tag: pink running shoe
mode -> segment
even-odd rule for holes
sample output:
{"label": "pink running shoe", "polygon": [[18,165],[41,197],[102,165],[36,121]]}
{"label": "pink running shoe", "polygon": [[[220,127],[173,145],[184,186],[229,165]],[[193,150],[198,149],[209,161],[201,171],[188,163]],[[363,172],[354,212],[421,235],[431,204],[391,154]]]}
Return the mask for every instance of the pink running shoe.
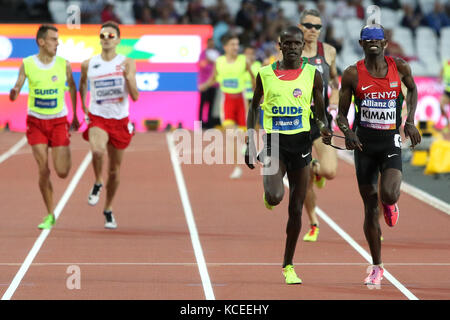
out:
{"label": "pink running shoe", "polygon": [[381,284],[381,281],[383,278],[384,269],[381,266],[373,265],[371,271],[364,281],[365,285],[369,285],[378,286]]}
{"label": "pink running shoe", "polygon": [[399,216],[399,209],[397,203],[396,203],[393,205],[387,205],[383,203],[382,205],[383,207],[384,217],[387,225],[391,227],[395,226],[397,224]]}

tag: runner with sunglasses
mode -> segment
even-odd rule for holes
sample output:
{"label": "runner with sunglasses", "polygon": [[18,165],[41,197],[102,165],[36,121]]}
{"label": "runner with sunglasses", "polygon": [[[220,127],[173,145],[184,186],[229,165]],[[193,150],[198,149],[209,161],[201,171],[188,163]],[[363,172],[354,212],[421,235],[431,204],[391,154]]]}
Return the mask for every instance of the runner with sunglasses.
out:
{"label": "runner with sunglasses", "polygon": [[[414,124],[414,118],[417,102],[417,89],[408,64],[403,59],[384,56],[384,50],[388,44],[384,34],[384,28],[380,25],[375,24],[362,28],[359,43],[364,52],[364,59],[349,67],[343,72],[338,113],[336,120],[339,127],[345,136],[347,149],[354,150],[355,166],[359,190],[364,204],[364,234],[369,245],[373,263],[370,272],[364,283],[369,286],[380,285],[384,270],[381,258],[381,247],[378,199],[381,200],[384,216],[387,226],[394,227],[398,221],[399,211],[397,204],[400,194],[400,187],[402,179],[402,168],[400,127],[402,123],[401,111],[404,98],[401,88],[402,83],[406,86],[407,90],[406,98],[407,116],[404,128],[405,137],[410,138],[412,147],[421,142],[421,136]],[[355,99],[355,119],[353,131],[349,126],[347,116],[353,95]]]}
{"label": "runner with sunglasses", "polygon": [[[318,41],[322,26],[320,14],[317,10],[306,10],[301,14],[299,27],[303,31],[305,40],[305,47],[301,56],[308,58],[308,63],[314,65],[321,74],[323,81],[323,92],[326,114],[328,121],[329,128],[331,129],[332,117],[327,110],[328,107],[337,109],[339,93],[339,82],[336,65],[336,50],[333,46]],[[317,157],[311,163],[311,177],[304,205],[308,215],[310,223],[310,229],[303,238],[304,241],[316,242],[319,232],[319,222],[316,215],[316,195],[313,187],[315,183],[318,188],[323,188],[326,180],[334,179],[337,169],[337,156],[336,151],[323,143],[320,138],[320,132],[316,124],[315,120],[311,118],[311,138]],[[328,86],[332,87],[330,98],[328,96]]]}
{"label": "runner with sunglasses", "polygon": [[[130,95],[133,101],[137,101],[139,94],[136,83],[136,66],[134,60],[116,53],[116,48],[120,41],[120,30],[116,22],[106,22],[101,26],[100,35],[101,53],[83,62],[81,68],[81,75],[79,88],[84,112],[88,123],[88,128],[83,134],[84,139],[89,141],[93,157],[93,166],[95,177],[95,181],[88,198],[88,203],[93,206],[97,204],[103,184],[102,172],[104,156],[106,152],[109,158],[108,177],[106,188],[106,199],[103,212],[105,217],[105,228],[114,229],[118,226],[112,212],[112,203],[119,184],[119,174],[125,148],[129,145],[134,132],[132,124],[128,121],[129,109],[128,95]],[[88,79],[90,86],[90,100],[89,111],[86,106],[87,85]]]}

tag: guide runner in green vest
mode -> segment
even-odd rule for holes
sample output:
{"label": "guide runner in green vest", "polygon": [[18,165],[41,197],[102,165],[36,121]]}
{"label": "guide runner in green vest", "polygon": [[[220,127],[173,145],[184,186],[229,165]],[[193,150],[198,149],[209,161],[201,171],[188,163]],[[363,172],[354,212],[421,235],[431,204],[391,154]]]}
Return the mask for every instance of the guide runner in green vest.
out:
{"label": "guide runner in green vest", "polygon": [[[293,261],[296,246],[301,227],[301,218],[303,203],[305,198],[310,177],[309,170],[309,164],[312,159],[311,155],[312,145],[310,138],[310,114],[314,111],[314,117],[324,141],[327,145],[331,143],[331,133],[325,116],[323,96],[322,92],[323,86],[322,77],[315,67],[306,63],[306,59],[300,58],[305,44],[302,30],[294,26],[283,31],[280,36],[280,47],[284,58],[260,69],[256,79],[256,86],[251,106],[248,115],[247,127],[248,131],[245,162],[253,170],[256,156],[256,147],[254,142],[256,113],[262,98],[265,97],[262,106],[264,113],[264,129],[267,133],[264,137],[264,148],[258,158],[264,165],[263,170],[263,181],[264,189],[263,200],[266,207],[271,210],[280,203],[284,195],[283,177],[287,173],[289,184],[289,202],[286,243],[283,264],[283,273],[287,284],[299,284],[303,281],[294,272]],[[311,99],[314,99],[315,109],[311,110]]]}
{"label": "guide runner in green vest", "polygon": [[27,130],[26,135],[39,169],[39,186],[48,213],[44,220],[38,227],[42,229],[49,229],[55,224],[53,193],[48,162],[48,151],[50,146],[52,153],[53,165],[57,174],[61,178],[67,178],[71,165],[69,125],[67,119],[67,110],[64,99],[67,83],[69,88],[73,112],[72,126],[76,131],[79,127],[76,110],[77,90],[73,78],[70,63],[56,54],[58,43],[58,31],[56,27],[49,25],[41,25],[37,32],[36,41],[39,47],[39,54],[23,59],[15,86],[11,89],[9,97],[11,101],[16,101],[26,79],[29,81],[29,86],[27,124]]}

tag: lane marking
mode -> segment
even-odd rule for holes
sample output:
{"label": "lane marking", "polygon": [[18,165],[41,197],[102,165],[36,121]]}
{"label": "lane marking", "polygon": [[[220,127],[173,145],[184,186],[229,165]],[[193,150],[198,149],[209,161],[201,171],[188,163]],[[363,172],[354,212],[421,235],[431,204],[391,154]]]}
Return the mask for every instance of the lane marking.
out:
{"label": "lane marking", "polygon": [[[67,266],[71,265],[86,266],[196,266],[199,264],[192,262],[48,262],[46,263],[32,263],[31,266]],[[258,262],[211,262],[205,263],[209,266],[280,266],[280,263]],[[358,263],[322,262],[304,262],[302,263],[297,263],[294,265],[313,266],[322,266],[326,267],[331,266],[367,266],[367,263],[363,263],[357,262]],[[450,267],[450,263],[384,263],[385,266],[421,266],[428,267],[432,266],[441,267]],[[22,263],[0,263],[0,266],[20,266]]]}
{"label": "lane marking", "polygon": [[[438,198],[420,189],[409,184],[404,181],[403,180],[401,186],[400,190],[419,200],[449,215],[450,215],[450,204],[445,202]],[[347,151],[343,151],[337,150],[338,157],[347,163],[354,166],[354,159],[352,155]]]}
{"label": "lane marking", "polygon": [[175,149],[172,134],[168,133],[166,136],[169,149],[172,166],[174,170],[175,176],[187,223],[193,248],[197,263],[206,299],[209,300],[215,300],[215,298],[207,268],[207,267],[195,222],[192,209],[180,164]]}
{"label": "lane marking", "polygon": [[[316,206],[316,214],[323,220],[361,255],[365,260],[372,264],[372,258],[370,254],[363,248],[347,233],[337,224],[322,210]],[[410,300],[420,300],[413,294],[390,273],[388,271],[385,267],[383,276],[395,286],[401,292]],[[284,177],[283,180],[285,187],[289,188],[287,177]]]}
{"label": "lane marking", "polygon": [[21,148],[27,143],[26,135],[25,137],[24,135],[21,139],[8,150],[0,156],[0,163],[4,162],[6,160],[13,155]]}
{"label": "lane marking", "polygon": [[[21,266],[8,288],[0,300],[10,300],[32,263],[49,234],[52,229],[44,229],[40,234]],[[57,220],[70,197],[78,184],[80,180],[87,168],[92,158],[91,151],[85,157],[73,177],[60,200],[55,208],[54,213],[56,221]]]}

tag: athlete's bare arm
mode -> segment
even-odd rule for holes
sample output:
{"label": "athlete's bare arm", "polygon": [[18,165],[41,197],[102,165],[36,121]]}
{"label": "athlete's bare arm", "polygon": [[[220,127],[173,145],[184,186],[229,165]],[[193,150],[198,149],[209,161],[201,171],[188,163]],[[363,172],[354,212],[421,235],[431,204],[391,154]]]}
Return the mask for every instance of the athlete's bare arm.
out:
{"label": "athlete's bare arm", "polygon": [[253,97],[250,108],[249,108],[247,120],[247,129],[250,130],[255,128],[257,116],[257,111],[264,93],[261,79],[259,73],[256,78],[255,85],[255,87]]}
{"label": "athlete's bare arm", "polygon": [[258,74],[255,81],[255,88],[251,105],[248,112],[247,123],[247,148],[245,156],[245,161],[247,165],[250,169],[254,169],[254,164],[256,161],[256,148],[254,139],[255,135],[254,129],[256,124],[257,114],[259,105],[264,94],[262,83],[259,73]]}
{"label": "athlete's bare arm", "polygon": [[87,89],[88,86],[87,81],[87,75],[89,63],[90,59],[83,61],[81,65],[81,73],[79,85],[79,89],[81,100],[81,102],[82,108],[85,114],[85,118],[88,114],[88,109],[86,105],[86,101]]}
{"label": "athlete's bare arm", "polygon": [[254,90],[256,85],[255,80],[255,75],[254,77],[252,70],[251,71],[251,66],[247,61],[246,63],[246,71],[250,74],[252,83],[252,89]]}
{"label": "athlete's bare arm", "polygon": [[20,66],[18,78],[15,85],[10,91],[9,98],[11,101],[15,101],[17,98],[23,86],[26,79],[26,76],[24,68],[24,64],[22,62],[21,68]]}
{"label": "athlete's bare arm", "polygon": [[329,64],[330,68],[330,79],[329,84],[331,88],[331,93],[329,101],[330,105],[331,106],[335,106],[335,108],[338,104],[339,96],[339,81],[337,69],[336,64],[336,49],[332,46],[328,44],[324,43],[324,49],[327,62]]}
{"label": "athlete's bare arm", "polygon": [[313,91],[314,106],[313,111],[315,120],[322,136],[324,144],[331,144],[331,133],[328,127],[328,122],[325,114],[325,110],[323,96],[323,81],[320,73],[316,68],[315,73]]}
{"label": "athlete's bare arm", "polygon": [[80,126],[77,116],[77,90],[75,82],[73,78],[72,70],[71,67],[70,62],[66,60],[66,78],[69,88],[70,95],[71,99],[73,113],[72,128],[77,131]]}
{"label": "athlete's bare arm", "polygon": [[348,67],[344,72],[341,81],[341,87],[339,95],[338,112],[336,119],[336,121],[340,129],[344,134],[346,138],[345,140],[347,149],[352,150],[357,148],[362,151],[362,145],[355,133],[351,130],[348,121],[347,117],[348,113],[352,100],[353,93],[355,92],[358,80],[358,76],[356,66],[354,65]]}
{"label": "athlete's bare arm", "polygon": [[407,116],[404,128],[405,136],[410,138],[412,147],[420,143],[421,139],[420,133],[414,124],[414,118],[417,105],[418,96],[417,89],[410,67],[403,59],[399,58],[395,58],[395,60],[401,81],[403,82],[407,89],[406,99],[407,111]]}
{"label": "athlete's bare arm", "polygon": [[203,83],[198,86],[199,91],[204,91],[208,89],[210,87],[216,82],[217,72],[216,65],[214,65],[213,73],[207,81]]}
{"label": "athlete's bare arm", "polygon": [[125,62],[124,63],[124,69],[123,73],[129,93],[133,101],[137,101],[139,97],[139,92],[137,87],[136,78],[136,64],[134,60],[130,58],[126,58]]}

